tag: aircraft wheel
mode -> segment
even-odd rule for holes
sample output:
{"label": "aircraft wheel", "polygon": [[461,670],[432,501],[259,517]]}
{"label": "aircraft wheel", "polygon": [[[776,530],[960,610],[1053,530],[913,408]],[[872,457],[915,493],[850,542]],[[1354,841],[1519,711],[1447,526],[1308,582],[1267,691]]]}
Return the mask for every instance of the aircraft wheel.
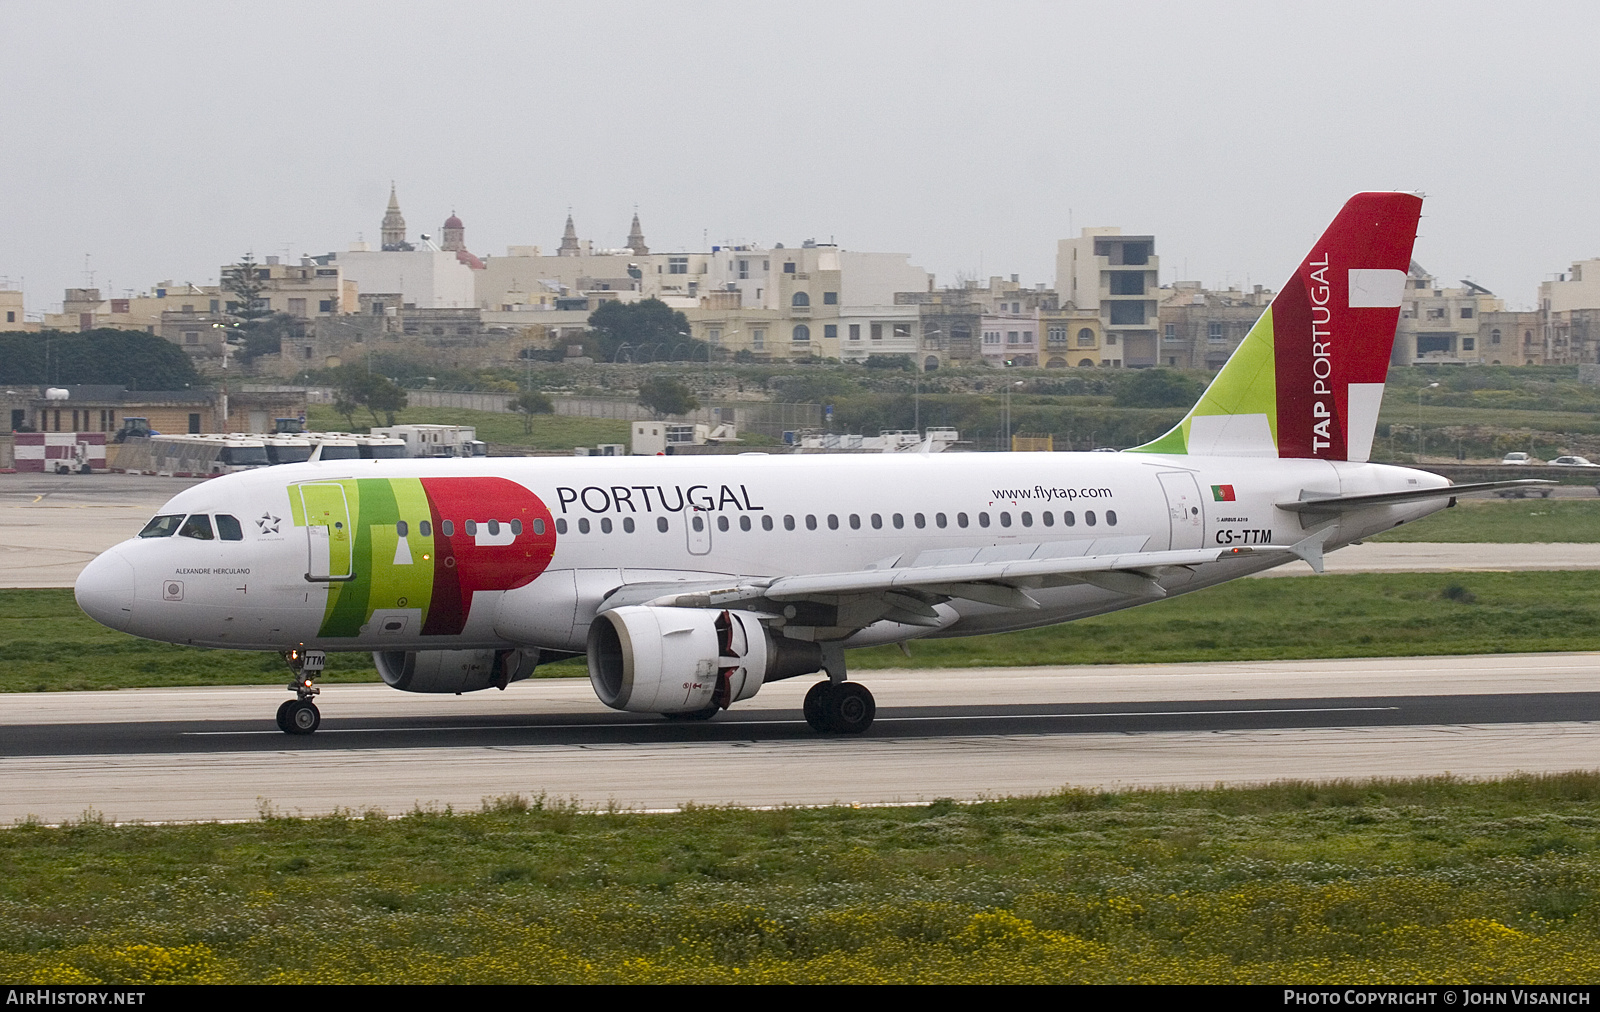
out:
{"label": "aircraft wheel", "polygon": [[291,735],[309,735],[316,731],[320,724],[320,711],[311,701],[291,700],[291,704],[284,712],[284,730]]}
{"label": "aircraft wheel", "polygon": [[278,709],[276,715],[276,722],[279,730],[288,733],[289,731],[289,720],[288,716],[291,708],[298,703],[298,699],[292,698],[283,702]]}
{"label": "aircraft wheel", "polygon": [[844,682],[838,684],[830,694],[825,713],[832,732],[858,735],[870,727],[875,717],[875,701],[870,691],[858,683]]}
{"label": "aircraft wheel", "polygon": [[823,681],[815,684],[806,694],[803,705],[804,716],[807,723],[816,731],[826,733],[833,730],[826,717],[827,702],[833,694],[833,682]]}
{"label": "aircraft wheel", "polygon": [[684,722],[699,721],[706,721],[716,716],[721,709],[719,705],[713,704],[700,710],[686,712],[664,713],[661,716],[670,721],[680,721]]}

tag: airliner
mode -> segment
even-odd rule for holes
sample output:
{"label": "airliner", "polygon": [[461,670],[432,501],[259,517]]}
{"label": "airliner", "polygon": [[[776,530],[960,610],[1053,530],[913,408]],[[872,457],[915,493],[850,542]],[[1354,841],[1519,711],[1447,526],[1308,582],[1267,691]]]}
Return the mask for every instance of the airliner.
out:
{"label": "airliner", "polygon": [[1301,559],[1320,572],[1324,553],[1446,507],[1461,492],[1516,486],[1515,481],[1457,485],[1434,473],[1368,462],[1422,199],[1407,193],[1369,192],[1350,199],[1185,418],[1158,439],[1119,453],[930,453],[530,459],[316,460],[226,475],[177,494],[137,536],[94,558],[75,584],[80,608],[107,627],[162,642],[283,653],[293,679],[276,719],[284,733],[308,735],[320,726],[317,680],[329,651],[369,651],[384,682],[400,691],[461,694],[526,679],[539,663],[585,654],[593,691],[606,707],[682,720],[707,720],[781,678],[821,675],[804,699],[804,718],[821,734],[860,734],[874,722],[874,696],[846,672],[846,649],[1043,627],[1189,593]]}

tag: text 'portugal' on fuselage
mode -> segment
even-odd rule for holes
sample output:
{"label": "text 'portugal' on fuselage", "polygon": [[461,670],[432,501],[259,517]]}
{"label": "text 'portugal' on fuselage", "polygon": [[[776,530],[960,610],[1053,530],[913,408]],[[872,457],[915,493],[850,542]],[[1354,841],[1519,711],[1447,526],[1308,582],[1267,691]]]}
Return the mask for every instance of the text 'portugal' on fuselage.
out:
{"label": "text 'portugal' on fuselage", "polygon": [[1185,419],[1162,437],[1124,453],[795,455],[535,459],[347,460],[277,466],[218,478],[177,494],[139,536],[95,558],[76,583],[80,607],[107,627],[172,643],[283,652],[294,675],[278,724],[292,734],[317,728],[316,679],[327,651],[370,651],[387,683],[407,691],[456,693],[509,684],[546,659],[585,653],[598,699],[618,709],[703,720],[779,678],[825,672],[806,698],[806,719],[823,732],[862,732],[873,720],[872,694],[845,677],[844,648],[1029,628],[1140,605],[1304,558],[1319,569],[1324,552],[1446,506],[1452,489],[1439,475],[1367,462],[1421,203],[1412,194],[1366,193],[1352,197]]}

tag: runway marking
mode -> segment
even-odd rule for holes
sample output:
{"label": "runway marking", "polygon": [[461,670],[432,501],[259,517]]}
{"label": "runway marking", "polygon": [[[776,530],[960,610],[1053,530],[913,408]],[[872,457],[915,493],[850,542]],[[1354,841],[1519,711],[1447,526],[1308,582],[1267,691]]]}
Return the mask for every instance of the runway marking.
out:
{"label": "runway marking", "polygon": [[[1143,711],[1049,714],[939,715],[876,718],[875,723],[963,720],[1051,719],[1072,718],[1276,714],[1341,713],[1399,711],[1398,706],[1375,706],[1369,707],[1295,708],[1273,708],[1225,710]],[[318,731],[317,734],[445,732],[501,730],[611,729],[672,726],[664,722],[629,722],[627,723],[532,725],[500,725],[394,728],[349,728]],[[279,734],[284,732],[272,730],[182,732],[182,736],[233,736]],[[741,726],[774,726],[806,723],[802,720],[740,720],[723,723]]]}

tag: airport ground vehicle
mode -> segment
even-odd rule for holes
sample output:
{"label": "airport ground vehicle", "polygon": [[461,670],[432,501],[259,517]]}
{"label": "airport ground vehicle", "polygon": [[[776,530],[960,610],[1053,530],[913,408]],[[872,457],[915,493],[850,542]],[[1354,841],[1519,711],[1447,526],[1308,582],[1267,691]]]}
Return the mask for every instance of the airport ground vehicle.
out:
{"label": "airport ground vehicle", "polygon": [[1029,628],[1141,605],[1303,558],[1320,571],[1324,552],[1446,507],[1459,492],[1546,485],[1530,480],[1454,486],[1436,474],[1368,462],[1421,202],[1412,194],[1365,193],[1351,198],[1193,408],[1167,434],[1127,452],[720,456],[430,460],[329,459],[259,470],[210,482],[176,495],[140,536],[97,557],[77,580],[77,599],[88,615],[113,628],[158,640],[283,652],[295,679],[277,720],[287,733],[312,733],[320,723],[316,681],[327,651],[370,651],[385,682],[408,692],[460,692],[507,686],[547,658],[586,654],[593,691],[610,708],[705,720],[778,679],[825,672],[806,698],[805,717],[819,732],[860,733],[873,723],[872,693],[847,677],[844,648]]}
{"label": "airport ground vehicle", "polygon": [[1518,451],[1513,451],[1505,455],[1500,463],[1503,465],[1526,465],[1532,462],[1529,453]]}

